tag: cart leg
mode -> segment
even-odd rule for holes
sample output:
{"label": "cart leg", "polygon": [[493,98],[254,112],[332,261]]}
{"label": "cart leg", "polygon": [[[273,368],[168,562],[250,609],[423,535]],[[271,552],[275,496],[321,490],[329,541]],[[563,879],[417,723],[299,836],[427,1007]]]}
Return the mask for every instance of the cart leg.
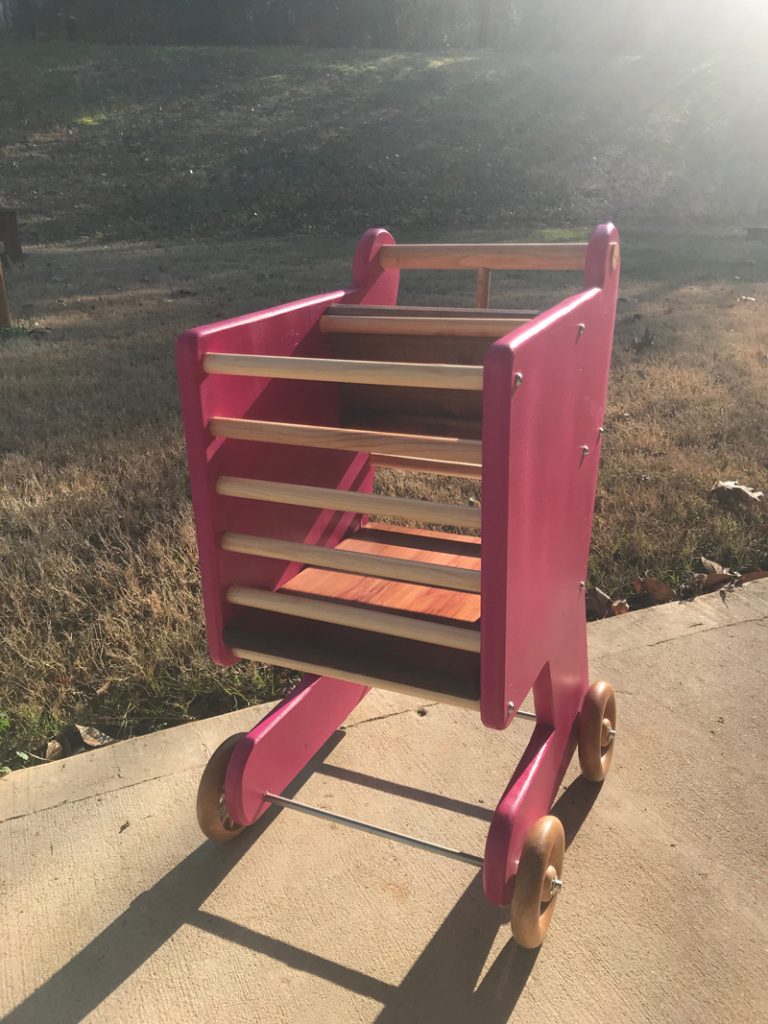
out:
{"label": "cart leg", "polygon": [[537,725],[519,765],[494,814],[486,843],[483,874],[485,895],[489,902],[502,906],[510,903],[514,882],[523,846],[530,830],[538,819],[548,814],[576,746],[575,731],[571,720],[570,729],[565,723],[556,728],[545,725]]}
{"label": "cart leg", "polygon": [[281,793],[344,721],[368,691],[366,687],[326,677],[306,676],[299,689],[271,712],[237,743],[229,757],[224,786],[224,794],[227,814],[232,821],[240,825],[251,825],[272,805],[263,798],[265,792]]}

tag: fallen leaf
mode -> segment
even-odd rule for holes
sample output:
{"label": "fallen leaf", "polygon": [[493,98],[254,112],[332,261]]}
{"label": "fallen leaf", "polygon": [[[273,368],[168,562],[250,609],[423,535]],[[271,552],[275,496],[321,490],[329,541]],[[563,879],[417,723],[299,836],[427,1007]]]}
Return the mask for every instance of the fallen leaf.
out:
{"label": "fallen leaf", "polygon": [[115,742],[115,739],[109,736],[92,726],[84,726],[76,724],[76,728],[79,733],[85,747],[92,749],[105,746]]}
{"label": "fallen leaf", "polygon": [[760,501],[763,496],[763,492],[742,484],[737,481],[717,481],[710,491],[722,505],[749,505],[753,501]]}
{"label": "fallen leaf", "polygon": [[612,614],[612,598],[597,587],[590,587],[586,593],[586,607],[587,613],[599,618],[603,618]]}
{"label": "fallen leaf", "polygon": [[739,579],[738,575],[725,572],[702,574],[704,578],[701,589],[705,593],[713,592],[726,585],[736,583]]}
{"label": "fallen leaf", "polygon": [[46,748],[45,757],[49,761],[63,758],[65,753],[64,747],[60,741],[54,738],[53,740],[49,741]]}
{"label": "fallen leaf", "polygon": [[723,573],[727,571],[718,563],[703,556],[700,556],[700,561],[706,573]]}
{"label": "fallen leaf", "polygon": [[636,578],[633,582],[633,588],[636,594],[645,594],[655,603],[660,604],[675,600],[677,596],[675,591],[666,584],[659,580],[649,576]]}
{"label": "fallen leaf", "polygon": [[629,612],[629,606],[626,600],[622,599],[619,599],[612,602],[611,607],[611,614],[615,616],[625,614]]}
{"label": "fallen leaf", "polygon": [[759,570],[743,574],[738,580],[736,585],[740,586],[746,583],[762,579],[768,579],[768,570]]}

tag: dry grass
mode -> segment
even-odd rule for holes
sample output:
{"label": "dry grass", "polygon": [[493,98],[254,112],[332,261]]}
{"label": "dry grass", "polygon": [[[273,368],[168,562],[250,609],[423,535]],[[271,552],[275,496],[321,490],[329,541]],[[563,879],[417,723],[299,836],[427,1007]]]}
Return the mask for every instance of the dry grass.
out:
{"label": "dry grass", "polygon": [[[24,87],[50,96],[52,125],[60,115],[60,137],[28,128],[13,139],[14,182],[35,181],[35,238],[26,263],[6,273],[13,306],[25,329],[38,323],[40,332],[0,336],[0,683],[0,765],[22,766],[16,751],[41,753],[46,739],[65,723],[86,722],[120,735],[215,713],[274,695],[284,682],[270,670],[214,668],[207,658],[175,379],[173,340],[180,329],[346,283],[355,234],[253,239],[213,234],[204,245],[170,239],[179,210],[156,209],[156,175],[148,171],[138,184],[110,147],[108,188],[92,184],[98,158],[89,150],[85,193],[72,137],[65,128],[73,101],[84,118],[100,80],[97,64],[78,49],[72,60],[83,64],[72,98],[59,95],[61,65],[48,86],[29,76]],[[700,553],[738,569],[768,567],[768,536],[764,510],[723,511],[707,495],[716,479],[734,478],[768,491],[768,245],[744,242],[740,230],[637,231],[624,224],[623,280],[590,574],[593,583],[614,594],[628,594],[634,575],[647,571],[678,587],[690,574]],[[498,274],[493,304],[548,306],[574,288],[574,278]],[[472,283],[462,275],[404,275],[402,302],[471,303]],[[472,482],[386,475],[379,482],[388,491],[454,500],[477,492]],[[120,173],[131,179],[126,238],[144,234],[150,241],[99,245],[73,239],[80,229],[104,217],[113,236],[120,228]],[[151,134],[154,96],[145,82],[121,115]],[[413,225],[401,206],[386,222],[402,240],[440,239],[441,232]],[[501,223],[475,238],[562,237],[556,232]],[[87,205],[55,211],[70,182]],[[184,133],[177,126],[175,162],[187,167]],[[460,228],[463,215],[441,233],[445,240],[471,237]],[[54,178],[57,182],[50,223],[41,214]],[[110,75],[132,58],[124,50],[105,64]],[[194,219],[207,193],[203,188],[183,214]],[[162,50],[152,58],[155,78],[166,74]],[[360,61],[343,73],[357,82],[368,65]],[[323,61],[298,76],[304,91]],[[647,327],[655,342],[644,348],[634,343]],[[376,58],[376,81],[381,86],[387,64]],[[422,76],[430,70],[428,58],[413,58]],[[574,201],[582,223],[594,212]],[[172,127],[162,122],[164,154]],[[234,52],[214,62],[246,61]],[[76,126],[82,136],[103,122]],[[5,104],[28,102],[5,92]],[[392,79],[395,93],[411,79]]]}
{"label": "dry grass", "polygon": [[[63,723],[83,720],[120,733],[156,727],[240,706],[275,694],[282,682],[269,670],[218,670],[207,660],[173,361],[173,338],[183,327],[346,282],[354,239],[275,241],[258,245],[34,247],[25,266],[8,273],[14,303],[25,324],[49,329],[38,336],[12,335],[0,342],[3,489],[0,503],[0,627],[4,640],[0,661],[4,690],[6,761],[15,765],[13,750],[34,750]],[[646,570],[676,586],[689,575],[700,553],[737,568],[768,566],[768,536],[762,511],[725,512],[707,496],[714,479],[735,477],[764,489],[768,483],[768,325],[767,248],[732,236],[652,236],[626,232],[624,274],[591,568],[591,581],[612,593],[629,593],[633,576]],[[550,304],[574,286],[572,281],[498,274],[494,301],[505,305]],[[455,500],[477,494],[474,482],[384,474],[379,483],[387,491]],[[453,283],[433,274],[405,276],[402,301],[456,302]],[[648,327],[655,344],[639,352],[633,341]],[[469,300],[472,282],[459,276]],[[742,293],[754,296],[756,303],[738,302]]]}

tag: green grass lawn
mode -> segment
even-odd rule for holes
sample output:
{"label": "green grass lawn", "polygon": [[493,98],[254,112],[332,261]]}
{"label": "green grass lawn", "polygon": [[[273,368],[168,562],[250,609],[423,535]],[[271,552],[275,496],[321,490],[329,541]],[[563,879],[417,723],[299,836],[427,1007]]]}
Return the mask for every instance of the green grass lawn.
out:
{"label": "green grass lawn", "polygon": [[[6,274],[20,329],[0,335],[0,764],[18,768],[66,723],[90,723],[120,735],[228,710],[279,693],[286,680],[269,669],[216,669],[207,658],[175,379],[173,338],[183,328],[347,283],[356,235],[371,225],[387,226],[402,240],[501,240],[582,238],[594,223],[610,215],[624,232],[623,277],[589,580],[615,596],[631,596],[633,578],[647,571],[677,588],[688,582],[701,554],[740,570],[768,566],[768,536],[764,509],[724,510],[707,493],[716,479],[736,479],[768,491],[768,244],[744,241],[743,228],[766,208],[766,91],[749,65],[658,56],[585,61],[578,53],[436,56],[335,51],[88,47],[59,44],[18,47],[0,43],[0,204],[18,209],[28,260]],[[493,302],[501,306],[548,306],[578,286],[575,276],[496,274]],[[402,302],[472,304],[471,275],[403,275]],[[457,482],[384,474],[379,486],[401,493],[455,497]]]}

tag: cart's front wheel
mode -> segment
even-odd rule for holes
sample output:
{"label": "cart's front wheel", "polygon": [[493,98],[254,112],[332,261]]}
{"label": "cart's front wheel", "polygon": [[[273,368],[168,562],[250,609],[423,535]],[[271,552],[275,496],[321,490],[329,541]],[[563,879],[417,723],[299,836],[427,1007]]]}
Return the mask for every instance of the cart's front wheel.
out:
{"label": "cart's front wheel", "polygon": [[229,737],[212,754],[205,768],[198,787],[196,807],[198,822],[203,833],[209,838],[217,842],[224,843],[235,837],[245,827],[232,820],[227,811],[224,792],[224,786],[228,764],[232,752],[245,733],[238,733]]}
{"label": "cart's front wheel", "polygon": [[548,930],[562,883],[562,876],[565,847],[565,832],[559,819],[550,815],[541,818],[532,826],[525,840],[514,884],[511,906],[511,922],[514,938],[521,947],[532,949],[540,946]]}
{"label": "cart's front wheel", "polygon": [[604,780],[610,767],[613,754],[616,725],[616,700],[614,688],[609,682],[601,681],[590,686],[585,696],[578,721],[578,751],[581,770],[584,777],[591,781],[599,782]]}

